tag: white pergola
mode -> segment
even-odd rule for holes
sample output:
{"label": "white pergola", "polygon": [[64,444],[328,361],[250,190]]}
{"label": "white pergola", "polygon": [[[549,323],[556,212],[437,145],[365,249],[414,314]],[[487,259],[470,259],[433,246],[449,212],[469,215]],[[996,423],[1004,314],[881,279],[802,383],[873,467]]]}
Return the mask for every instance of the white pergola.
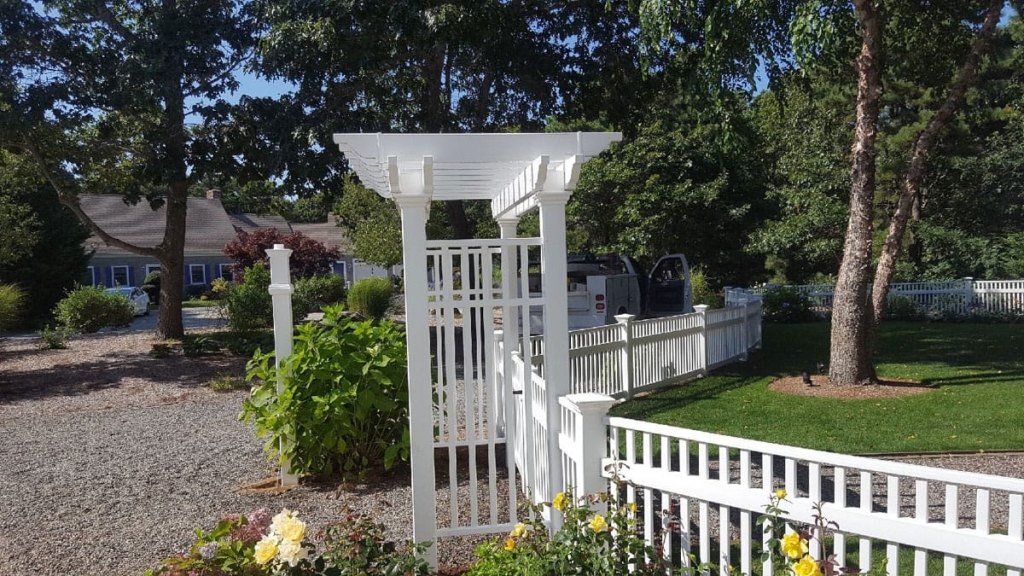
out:
{"label": "white pergola", "polygon": [[[582,164],[622,138],[620,133],[576,133],[522,134],[334,134],[334,140],[363,184],[397,203],[402,218],[409,380],[412,481],[414,508],[414,539],[420,543],[441,536],[508,531],[511,522],[499,520],[495,512],[497,497],[492,475],[488,519],[474,501],[468,525],[460,525],[458,507],[452,503],[449,527],[438,527],[435,494],[434,449],[447,447],[453,459],[457,448],[468,446],[472,490],[476,490],[475,447],[489,447],[493,473],[495,437],[507,432],[495,431],[495,403],[511,397],[510,377],[494,373],[503,360],[492,355],[493,341],[465,343],[469,331],[463,331],[463,346],[476,370],[463,366],[465,405],[477,404],[480,413],[491,417],[474,423],[470,410],[462,430],[446,435],[444,421],[436,434],[437,419],[453,418],[455,390],[455,376],[454,341],[437,330],[438,362],[432,366],[429,343],[432,317],[435,328],[460,314],[471,315],[483,327],[494,327],[494,309],[505,309],[502,337],[506,366],[511,364],[511,351],[519,347],[518,325],[510,319],[522,314],[524,335],[529,337],[529,307],[544,307],[545,363],[542,392],[526,391],[526,412],[530,414],[532,393],[539,421],[530,429],[543,430],[546,438],[526,437],[530,455],[538,472],[522,473],[539,479],[540,486],[530,486],[538,497],[549,499],[563,487],[558,445],[559,416],[558,398],[569,393],[569,363],[566,268],[565,206],[578,180]],[[432,200],[487,200],[501,231],[501,240],[427,241],[425,227]],[[543,295],[533,299],[526,281],[528,263],[524,257],[528,246],[540,246]],[[523,213],[539,208],[541,237],[517,240],[516,227]],[[435,268],[434,278],[453,278],[453,266],[475,267],[475,274],[463,274],[461,287],[428,283],[428,258]],[[500,255],[503,276],[500,298],[491,282],[492,261]],[[509,454],[510,507],[515,520],[515,467]],[[448,399],[449,406],[434,407],[434,396]],[[474,357],[487,356],[489,367]],[[433,381],[432,368],[437,368],[438,382]],[[458,441],[452,435],[464,434],[466,440]],[[432,547],[429,559],[437,559]]]}

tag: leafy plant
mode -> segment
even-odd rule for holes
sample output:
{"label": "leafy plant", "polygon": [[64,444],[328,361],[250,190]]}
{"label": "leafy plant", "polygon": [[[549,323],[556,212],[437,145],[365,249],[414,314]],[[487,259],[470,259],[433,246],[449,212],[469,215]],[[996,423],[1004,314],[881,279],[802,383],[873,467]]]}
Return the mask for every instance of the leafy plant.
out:
{"label": "leafy plant", "polygon": [[390,279],[374,277],[360,280],[354,283],[348,295],[348,302],[349,308],[365,317],[378,321],[384,318],[390,307],[394,292]]}
{"label": "leafy plant", "polygon": [[243,389],[247,389],[248,385],[244,378],[242,378],[225,374],[226,375],[221,375],[209,382],[209,388],[215,392],[226,392]]}
{"label": "leafy plant", "polygon": [[182,343],[182,348],[185,356],[192,357],[215,354],[220,351],[220,344],[208,336],[197,336],[195,337],[186,337]]}
{"label": "leafy plant", "polygon": [[134,318],[134,308],[126,299],[118,294],[108,293],[101,287],[81,287],[74,290],[58,303],[54,314],[59,323],[70,330],[83,333],[93,333],[105,327],[127,327]]}
{"label": "leafy plant", "polygon": [[24,309],[25,299],[25,295],[24,291],[14,284],[0,284],[0,331],[7,330],[19,323]]}
{"label": "leafy plant", "polygon": [[884,315],[886,319],[897,320],[907,320],[920,319],[924,317],[924,311],[910,298],[904,295],[898,294],[888,296]]}
{"label": "leafy plant", "polygon": [[819,319],[811,309],[811,302],[805,294],[794,288],[784,286],[771,288],[765,292],[762,303],[763,307],[763,316],[766,321],[784,323],[812,322]]}
{"label": "leafy plant", "polygon": [[245,270],[242,283],[233,285],[223,293],[222,309],[233,331],[249,331],[268,327],[272,325],[273,317],[272,299],[268,291],[270,280],[270,271],[261,263],[257,263]]}
{"label": "leafy plant", "polygon": [[724,305],[724,298],[723,294],[713,289],[709,283],[706,275],[703,269],[698,268],[691,271],[691,279],[693,294],[693,305],[705,304],[713,309],[722,308]]}
{"label": "leafy plant", "polygon": [[[257,382],[238,419],[254,423],[258,436],[269,435],[264,450],[274,455],[283,441],[295,473],[328,474],[338,470],[348,474],[362,474],[371,466],[392,467],[397,461],[407,459],[409,450],[407,365],[404,335],[390,322],[357,321],[343,316],[341,306],[325,308],[325,316],[321,324],[309,323],[298,327],[292,355],[283,361],[280,371],[274,366],[272,353],[258,354],[248,363],[248,379]],[[284,390],[280,395],[276,390],[278,377],[283,374]]]}
{"label": "leafy plant", "polygon": [[40,347],[44,349],[67,349],[67,343],[71,336],[71,331],[64,327],[59,326],[53,329],[49,324],[37,333],[40,338]]}
{"label": "leafy plant", "polygon": [[165,358],[172,356],[174,352],[172,348],[169,344],[153,344],[150,352],[150,356],[154,358],[160,359]]}
{"label": "leafy plant", "polygon": [[341,511],[345,521],[328,526],[324,532],[324,550],[321,557],[326,564],[339,570],[340,575],[363,575],[374,576],[379,575],[428,576],[434,572],[429,564],[421,558],[427,547],[427,543],[417,544],[408,541],[401,547],[386,538],[384,526],[358,514],[346,508]]}
{"label": "leafy plant", "polygon": [[309,313],[319,311],[325,306],[336,304],[344,302],[346,295],[344,279],[340,276],[335,274],[323,274],[305,278],[301,278],[296,281],[292,300],[293,304],[293,317],[297,322],[303,320]]}
{"label": "leafy plant", "polygon": [[161,270],[154,270],[146,275],[141,288],[149,297],[151,303],[158,304],[161,284]]}
{"label": "leafy plant", "polygon": [[293,250],[288,264],[292,275],[295,279],[329,273],[334,262],[340,259],[340,250],[336,247],[329,248],[322,243],[299,233],[295,233],[286,235],[274,228],[261,228],[250,232],[239,232],[238,237],[225,247],[224,252],[235,264],[235,272],[250,268],[259,263],[270,265],[266,250],[277,244],[282,244],[287,248]]}
{"label": "leafy plant", "polygon": [[[647,545],[640,535],[636,504],[621,504],[607,493],[577,496],[569,492],[558,493],[551,503],[544,503],[530,515],[534,520],[520,522],[505,538],[480,545],[475,552],[481,559],[468,573],[473,576],[529,576],[580,575],[609,576],[622,574],[649,575],[695,575],[714,568],[711,564],[700,564],[691,556],[689,566],[670,566],[659,551]],[[539,511],[543,506],[550,506],[564,515],[564,523],[561,529],[550,539]],[[678,529],[678,519],[667,522],[670,529]],[[606,514],[595,510],[596,506],[607,507]]]}

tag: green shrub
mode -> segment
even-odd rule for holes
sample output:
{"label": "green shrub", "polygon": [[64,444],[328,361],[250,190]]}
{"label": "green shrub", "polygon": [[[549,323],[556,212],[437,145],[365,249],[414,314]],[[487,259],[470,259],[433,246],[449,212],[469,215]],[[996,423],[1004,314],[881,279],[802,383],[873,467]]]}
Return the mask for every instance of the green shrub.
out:
{"label": "green shrub", "polygon": [[884,318],[894,320],[911,320],[922,319],[924,316],[924,310],[920,307],[910,298],[904,295],[898,294],[889,294],[885,309]]}
{"label": "green shrub", "polygon": [[427,547],[427,543],[417,545],[407,542],[402,547],[387,539],[384,526],[344,508],[341,513],[344,521],[328,526],[324,532],[324,550],[321,557],[325,565],[338,568],[341,575],[379,575],[428,576],[434,573],[429,564],[421,558]]}
{"label": "green shrub", "polygon": [[71,335],[69,329],[62,327],[53,328],[49,325],[47,325],[37,333],[40,338],[40,348],[45,349],[66,349],[68,341]]}
{"label": "green shrub", "polygon": [[127,299],[118,294],[106,292],[103,287],[81,287],[72,291],[58,303],[54,313],[56,320],[63,326],[72,331],[84,333],[93,333],[105,327],[127,327],[134,319],[134,309]]}
{"label": "green shrub", "polygon": [[273,320],[272,298],[268,291],[270,280],[270,272],[262,263],[258,263],[245,270],[243,282],[233,285],[223,292],[222,308],[231,328],[237,331],[250,331],[272,326]]}
{"label": "green shrub", "polygon": [[161,274],[160,270],[156,270],[146,275],[141,289],[148,295],[151,303],[154,304],[159,304],[159,299],[161,280]]}
{"label": "green shrub", "polygon": [[812,322],[819,319],[811,309],[811,302],[807,296],[795,288],[787,287],[775,287],[765,291],[762,304],[764,320],[772,322],[787,323]]}
{"label": "green shrub", "polygon": [[692,293],[693,297],[692,301],[693,305],[698,305],[703,304],[708,306],[713,309],[722,308],[724,305],[724,297],[722,293],[714,290],[708,282],[705,274],[702,269],[696,269],[691,272]]}
{"label": "green shrub", "polygon": [[221,351],[221,345],[215,340],[207,336],[198,336],[186,335],[182,342],[182,347],[184,355],[188,357],[195,357],[215,354]]}
{"label": "green shrub", "polygon": [[382,465],[387,469],[397,462],[408,458],[408,388],[405,338],[391,322],[356,321],[344,316],[340,306],[326,307],[323,322],[299,325],[292,355],[283,361],[281,368],[286,375],[283,395],[276,392],[278,371],[274,366],[273,353],[257,354],[248,364],[248,378],[256,382],[239,418],[254,423],[258,436],[270,435],[264,448],[273,455],[282,441],[286,447],[294,473],[330,474],[339,470],[348,475],[360,475],[370,467]]}
{"label": "green shrub", "polygon": [[309,313],[320,311],[326,306],[343,303],[346,298],[344,280],[341,276],[334,274],[327,274],[298,279],[295,283],[293,297],[293,317],[296,322],[302,321]]}
{"label": "green shrub", "polygon": [[25,304],[25,296],[24,291],[17,286],[12,284],[0,284],[0,331],[8,330],[18,325],[21,320]]}
{"label": "green shrub", "polygon": [[378,321],[384,318],[390,307],[394,292],[393,287],[389,279],[376,277],[363,279],[354,283],[348,295],[348,304],[349,308],[365,317]]}

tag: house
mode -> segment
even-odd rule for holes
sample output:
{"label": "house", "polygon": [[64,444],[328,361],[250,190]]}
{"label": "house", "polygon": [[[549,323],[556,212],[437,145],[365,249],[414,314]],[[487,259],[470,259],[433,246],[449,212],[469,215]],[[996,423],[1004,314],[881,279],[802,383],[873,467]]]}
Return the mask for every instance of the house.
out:
{"label": "house", "polygon": [[[301,231],[331,246],[338,246],[346,253],[348,245],[341,230],[332,223],[291,225],[279,215],[228,214],[221,203],[219,190],[209,190],[205,197],[189,197],[187,206],[183,280],[186,290],[203,290],[216,278],[231,279],[231,261],[222,250],[242,231],[250,232],[262,228],[274,228],[285,234]],[[125,203],[121,195],[80,195],[81,207],[99,226],[115,237],[136,245],[146,247],[156,246],[163,238],[165,223],[164,208],[153,209],[144,201],[133,206]],[[86,249],[94,251],[84,282],[94,286],[141,285],[148,273],[160,269],[160,263],[154,258],[135,254],[106,244],[95,235],[86,240]],[[335,271],[351,282],[352,258],[346,255],[335,267]]]}

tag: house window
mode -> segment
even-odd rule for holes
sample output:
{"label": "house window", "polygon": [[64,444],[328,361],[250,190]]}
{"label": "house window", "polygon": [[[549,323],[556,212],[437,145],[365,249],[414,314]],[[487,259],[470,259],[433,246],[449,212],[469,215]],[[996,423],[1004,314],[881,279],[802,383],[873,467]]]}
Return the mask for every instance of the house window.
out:
{"label": "house window", "polygon": [[229,282],[233,281],[232,264],[219,264],[219,273],[220,277]]}
{"label": "house window", "polygon": [[189,285],[206,285],[205,269],[205,265],[201,264],[191,264],[189,267]]}
{"label": "house window", "polygon": [[111,280],[113,286],[129,286],[129,266],[111,266]]}
{"label": "house window", "polygon": [[342,277],[343,280],[347,280],[346,269],[346,261],[338,261],[334,263],[333,268],[334,273],[335,273]]}
{"label": "house window", "polygon": [[161,265],[157,264],[147,264],[145,268],[147,277],[153,272],[159,272],[161,269]]}
{"label": "house window", "polygon": [[91,286],[97,286],[99,282],[96,269],[94,266],[88,266],[87,268]]}

